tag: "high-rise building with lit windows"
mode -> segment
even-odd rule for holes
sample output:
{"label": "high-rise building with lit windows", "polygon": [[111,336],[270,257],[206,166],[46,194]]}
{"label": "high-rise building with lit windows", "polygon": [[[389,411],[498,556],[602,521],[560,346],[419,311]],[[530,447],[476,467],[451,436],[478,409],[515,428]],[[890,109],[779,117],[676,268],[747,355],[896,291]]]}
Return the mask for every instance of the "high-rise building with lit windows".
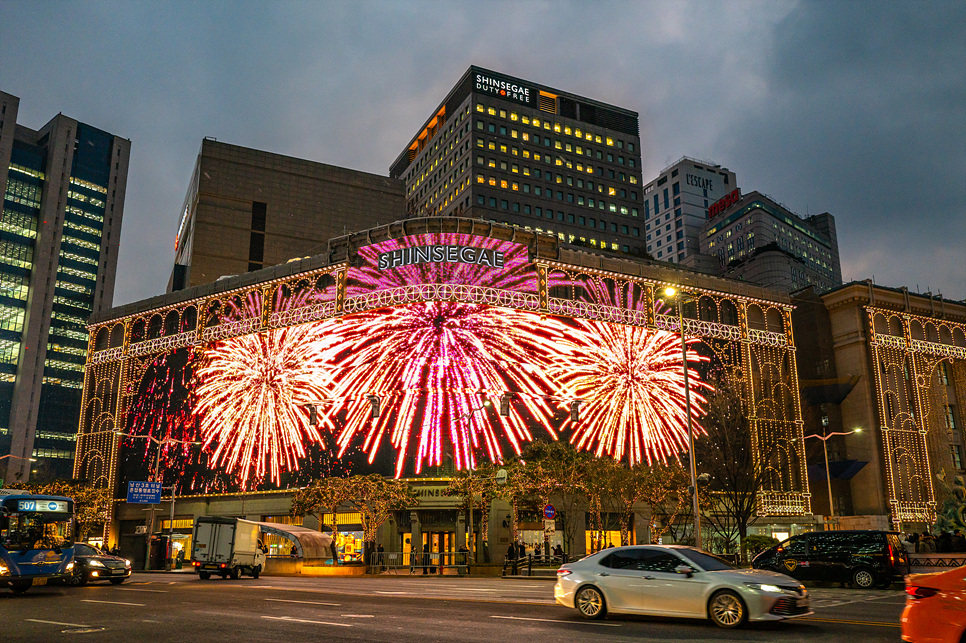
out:
{"label": "high-rise building with lit windows", "polygon": [[404,180],[409,215],[443,216],[452,214],[483,219],[554,234],[563,241],[592,248],[641,255],[646,253],[642,213],[643,191],[638,114],[633,111],[474,66],[472,65],[412,138],[390,168],[390,176]]}
{"label": "high-rise building with lit windows", "polygon": [[87,321],[91,314],[111,307],[131,141],[59,114],[37,131],[18,124],[19,98],[0,91],[0,194],[4,194],[0,219],[0,480],[22,482],[28,480],[71,477],[82,394],[83,370],[87,354]]}

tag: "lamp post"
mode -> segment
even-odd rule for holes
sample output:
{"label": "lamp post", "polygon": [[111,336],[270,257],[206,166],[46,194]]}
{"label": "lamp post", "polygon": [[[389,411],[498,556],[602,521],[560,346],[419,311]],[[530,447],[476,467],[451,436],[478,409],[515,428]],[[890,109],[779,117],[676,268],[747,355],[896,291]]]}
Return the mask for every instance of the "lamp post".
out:
{"label": "lamp post", "polygon": [[[155,461],[152,473],[153,481],[162,482],[160,472],[160,457],[163,444],[179,444],[198,445],[202,442],[183,440],[167,437],[160,439],[150,435],[138,435],[126,433],[119,431],[114,431],[115,435],[123,437],[147,439],[157,446]],[[145,569],[150,569],[150,544],[154,526],[154,505],[151,505],[151,510],[148,528],[147,541],[147,555],[145,561]],[[171,503],[169,523],[169,536],[168,545],[171,546],[173,535],[173,529],[175,502],[175,487],[173,483],[170,488],[171,494]]]}
{"label": "lamp post", "polygon": [[691,490],[693,503],[695,548],[701,549],[702,543],[701,535],[699,502],[697,492],[696,460],[694,446],[694,439],[687,356],[687,343],[683,323],[683,315],[684,293],[672,287],[667,287],[664,293],[669,297],[674,297],[676,300],[682,349],[682,365],[684,376],[687,422],[689,445],[691,484]]}
{"label": "lamp post", "polygon": [[[862,428],[857,428],[847,432],[841,432],[823,433],[823,435],[814,434],[805,436],[806,439],[813,438],[821,440],[823,444],[826,474],[827,474],[827,484],[829,499],[829,518],[835,518],[832,491],[827,446],[827,440],[834,436],[846,436],[855,433],[861,433]],[[823,426],[823,431],[826,429]]]}
{"label": "lamp post", "polygon": [[[475,563],[476,541],[474,523],[474,494],[472,482],[474,475],[474,469],[468,465],[470,483],[469,488],[469,532],[471,543],[469,548],[470,558],[470,562]],[[492,406],[492,402],[487,399],[479,406],[469,410],[459,417],[456,421],[458,423],[470,417],[475,413],[488,407]]]}

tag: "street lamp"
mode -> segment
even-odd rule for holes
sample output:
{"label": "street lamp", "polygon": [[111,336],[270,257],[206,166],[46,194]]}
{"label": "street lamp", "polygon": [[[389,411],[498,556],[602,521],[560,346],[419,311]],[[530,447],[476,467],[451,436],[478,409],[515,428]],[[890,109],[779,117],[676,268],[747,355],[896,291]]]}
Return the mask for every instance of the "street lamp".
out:
{"label": "street lamp", "polygon": [[[114,434],[121,437],[147,439],[157,446],[155,462],[152,474],[153,481],[162,483],[160,472],[160,457],[163,444],[176,444],[199,445],[203,442],[184,440],[180,440],[169,437],[160,439],[148,434],[142,435],[131,434],[115,430]],[[145,569],[150,569],[150,543],[154,525],[154,506],[152,504],[147,537],[147,554],[145,562]],[[171,503],[169,525],[169,538],[168,543],[170,548],[172,542],[175,502],[175,487],[173,483],[170,488],[171,494]]]}
{"label": "street lamp", "polygon": [[[472,482],[470,482],[469,488],[470,492],[469,501],[469,531],[471,543],[469,548],[470,556],[470,562],[475,563],[476,541],[474,523],[474,494]],[[483,401],[480,406],[470,409],[458,418],[455,423],[459,423],[468,418],[475,413],[493,405],[489,399]],[[473,479],[474,469],[467,462],[470,481]],[[501,397],[501,408],[503,404],[503,400],[507,400],[507,407],[509,403],[508,393]]]}
{"label": "street lamp", "polygon": [[[825,466],[827,477],[827,482],[829,498],[829,518],[834,518],[834,510],[832,490],[827,447],[827,440],[834,436],[846,436],[855,433],[861,433],[862,428],[857,428],[847,432],[841,432],[823,433],[823,435],[814,434],[805,436],[806,439],[811,438],[822,440],[825,462]],[[823,431],[826,429],[823,425]]]}
{"label": "street lamp", "polygon": [[[694,444],[694,439],[687,356],[687,342],[685,336],[682,311],[685,293],[669,286],[665,290],[666,297],[676,298],[679,326],[682,349],[682,365],[684,376],[687,422],[689,445],[691,482],[691,490],[693,502],[695,548],[700,549],[702,545],[701,541],[700,514],[697,487],[696,462]],[[692,298],[687,301],[694,301]]]}

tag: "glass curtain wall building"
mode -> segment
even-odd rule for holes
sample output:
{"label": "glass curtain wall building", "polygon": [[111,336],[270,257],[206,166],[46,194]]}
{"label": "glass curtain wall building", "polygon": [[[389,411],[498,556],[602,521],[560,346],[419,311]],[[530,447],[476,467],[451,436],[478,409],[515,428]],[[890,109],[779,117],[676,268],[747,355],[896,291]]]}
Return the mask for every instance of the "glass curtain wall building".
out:
{"label": "glass curtain wall building", "polygon": [[131,142],[59,114],[37,132],[17,123],[19,98],[0,92],[0,191],[4,194],[0,226],[0,456],[0,480],[17,481],[71,477],[87,349],[87,321],[92,313],[111,306],[130,147]]}

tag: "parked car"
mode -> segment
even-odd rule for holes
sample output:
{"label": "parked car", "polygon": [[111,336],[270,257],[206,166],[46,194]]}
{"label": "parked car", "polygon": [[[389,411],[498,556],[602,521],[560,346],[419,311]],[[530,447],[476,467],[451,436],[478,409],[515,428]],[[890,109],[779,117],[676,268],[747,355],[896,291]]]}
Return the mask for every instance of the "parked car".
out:
{"label": "parked car", "polygon": [[131,575],[131,564],[129,560],[104,553],[85,543],[74,543],[74,562],[73,575],[67,580],[70,585],[81,586],[93,581],[108,581],[113,584],[120,584]]}
{"label": "parked car", "polygon": [[780,572],[801,581],[838,582],[862,589],[887,586],[902,579],[909,571],[909,559],[897,533],[881,531],[861,530],[854,531],[843,530],[837,531],[811,532],[792,537],[758,555],[753,561],[753,568]]}
{"label": "parked car", "polygon": [[581,616],[590,619],[601,618],[607,613],[634,614],[709,619],[721,628],[737,627],[748,621],[770,621],[811,614],[808,592],[802,584],[778,572],[737,569],[722,559],[691,547],[643,545],[607,549],[559,567],[554,593],[556,603],[576,609]]}
{"label": "parked car", "polygon": [[966,601],[966,566],[941,572],[914,574],[906,577],[906,603],[901,618],[902,640],[920,643],[958,642],[966,636],[966,612],[962,609]]}

